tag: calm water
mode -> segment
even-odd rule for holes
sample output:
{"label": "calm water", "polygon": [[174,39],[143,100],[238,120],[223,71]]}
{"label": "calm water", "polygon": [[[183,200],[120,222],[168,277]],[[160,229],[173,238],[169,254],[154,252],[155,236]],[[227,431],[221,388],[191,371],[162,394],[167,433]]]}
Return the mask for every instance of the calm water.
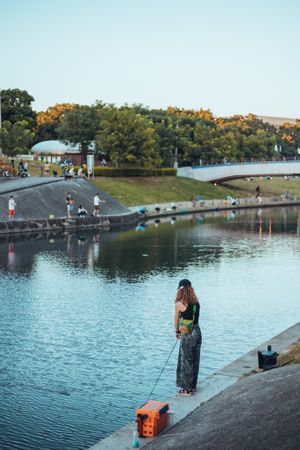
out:
{"label": "calm water", "polygon": [[[174,342],[173,321],[174,298],[178,282],[182,277],[191,279],[201,301],[201,325],[203,336],[201,379],[270,337],[299,321],[300,311],[300,286],[298,282],[300,259],[300,210],[293,208],[207,215],[182,218],[123,232],[89,233],[85,235],[54,236],[38,235],[0,241],[1,302],[0,371],[0,448],[24,450],[42,449],[69,450],[85,449],[132,419],[136,408],[146,400]],[[166,399],[175,393],[176,348],[152,398]]]}

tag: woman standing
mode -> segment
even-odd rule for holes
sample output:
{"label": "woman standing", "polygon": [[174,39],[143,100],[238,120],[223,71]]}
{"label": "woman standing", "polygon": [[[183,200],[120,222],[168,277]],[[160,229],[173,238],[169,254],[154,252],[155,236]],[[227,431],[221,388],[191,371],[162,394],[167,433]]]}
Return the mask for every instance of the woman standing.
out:
{"label": "woman standing", "polygon": [[200,349],[202,341],[201,331],[198,325],[200,306],[196,295],[189,280],[184,279],[179,282],[175,303],[175,315],[174,319],[176,338],[180,340],[180,345],[177,369],[177,385],[179,388],[179,394],[184,395],[191,395],[196,390],[200,359]]}

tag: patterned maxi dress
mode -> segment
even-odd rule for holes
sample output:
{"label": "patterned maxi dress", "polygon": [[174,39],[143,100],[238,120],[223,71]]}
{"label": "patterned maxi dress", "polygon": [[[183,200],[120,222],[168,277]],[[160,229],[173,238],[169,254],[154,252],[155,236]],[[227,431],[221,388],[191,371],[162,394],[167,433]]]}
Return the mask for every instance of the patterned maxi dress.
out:
{"label": "patterned maxi dress", "polygon": [[192,331],[188,334],[181,336],[180,343],[177,368],[177,377],[176,381],[177,387],[187,390],[191,390],[197,387],[197,383],[200,361],[200,350],[202,341],[202,337],[200,328],[198,324],[193,327]]}

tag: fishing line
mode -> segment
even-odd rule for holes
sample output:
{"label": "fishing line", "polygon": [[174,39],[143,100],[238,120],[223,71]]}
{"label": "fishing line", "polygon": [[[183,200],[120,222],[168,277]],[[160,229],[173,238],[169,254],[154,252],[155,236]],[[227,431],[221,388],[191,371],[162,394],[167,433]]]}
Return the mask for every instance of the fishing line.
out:
{"label": "fishing line", "polygon": [[162,374],[171,356],[176,346],[179,339],[176,339],[175,343],[162,369],[154,385],[154,386],[147,399],[147,401],[149,400]]}

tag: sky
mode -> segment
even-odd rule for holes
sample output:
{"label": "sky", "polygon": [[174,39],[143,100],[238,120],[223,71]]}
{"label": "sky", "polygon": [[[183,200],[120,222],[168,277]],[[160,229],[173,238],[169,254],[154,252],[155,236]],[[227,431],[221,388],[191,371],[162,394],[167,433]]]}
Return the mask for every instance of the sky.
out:
{"label": "sky", "polygon": [[172,106],[188,109],[210,109],[216,116],[226,116],[249,113],[285,117],[300,117],[300,92],[299,86],[300,61],[299,54],[300,34],[299,30],[300,0],[294,0],[164,0],[0,0],[0,89],[17,88],[27,90],[35,99],[33,106],[37,112],[59,103],[94,104],[97,100],[118,105],[139,103],[152,108],[165,108]]}

